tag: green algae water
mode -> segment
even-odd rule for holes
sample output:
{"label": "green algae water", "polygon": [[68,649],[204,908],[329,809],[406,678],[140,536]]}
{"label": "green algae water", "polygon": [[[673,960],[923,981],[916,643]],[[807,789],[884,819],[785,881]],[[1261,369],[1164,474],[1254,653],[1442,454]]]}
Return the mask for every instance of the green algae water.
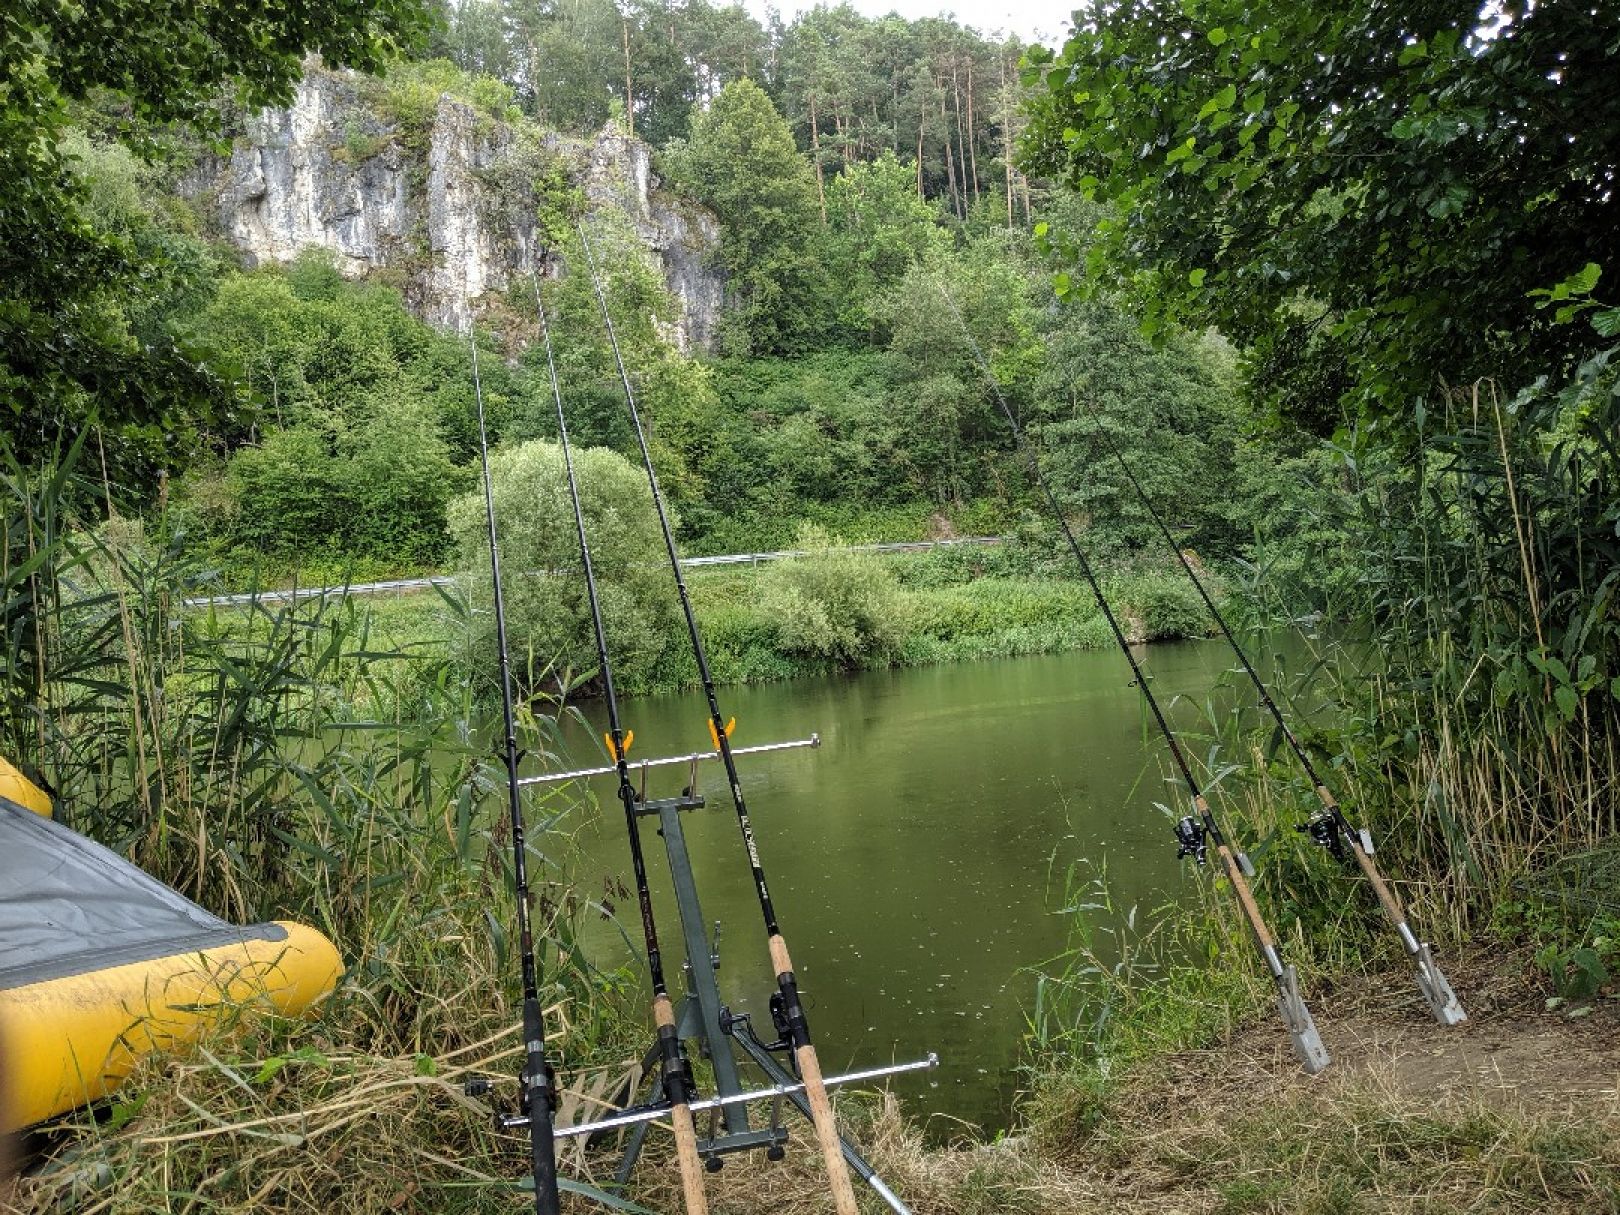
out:
{"label": "green algae water", "polygon": [[[1071,924],[1060,912],[1066,870],[1079,860],[1105,866],[1116,906],[1152,909],[1186,896],[1195,878],[1177,864],[1169,819],[1153,804],[1185,802],[1165,780],[1164,751],[1118,652],[1111,650],[979,662],[721,689],[721,709],[737,719],[734,747],[821,736],[821,747],[739,758],[738,764],[764,868],[806,1000],[811,1029],[826,1073],[939,1053],[939,1069],[894,1083],[913,1115],[939,1116],[933,1132],[948,1135],[954,1118],[991,1132],[1007,1127],[1019,1084],[1017,1068],[1038,967],[1065,951]],[[698,767],[707,806],[682,818],[706,918],[721,923],[719,981],[723,999],[770,1036],[769,997],[774,988],[756,896],[722,768],[712,761]],[[632,760],[708,749],[707,709],[700,693],[625,701],[622,717],[635,734]],[[1144,652],[1156,694],[1188,725],[1232,661],[1219,642],[1153,646]],[[574,820],[581,854],[576,886],[587,895],[630,878],[623,820],[610,777],[592,782],[597,804]],[[681,937],[656,819],[643,819],[643,837],[672,991],[680,992]],[[641,942],[632,893],[617,899],[622,926],[601,922],[589,940],[598,967],[633,962]],[[603,762],[601,705],[589,703],[564,734],[579,764]],[[648,796],[676,795],[688,777],[684,767],[651,770]]]}

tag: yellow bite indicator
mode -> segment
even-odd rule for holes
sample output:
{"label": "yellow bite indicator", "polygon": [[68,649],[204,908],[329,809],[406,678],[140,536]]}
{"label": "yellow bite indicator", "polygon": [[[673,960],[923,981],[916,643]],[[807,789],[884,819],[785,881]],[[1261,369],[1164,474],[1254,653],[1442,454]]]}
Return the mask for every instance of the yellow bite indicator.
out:
{"label": "yellow bite indicator", "polygon": [[622,748],[622,755],[615,747],[611,733],[604,733],[603,737],[605,745],[611,759],[616,763],[622,758],[627,759],[631,747],[634,739],[634,732],[631,730],[624,733]]}
{"label": "yellow bite indicator", "polygon": [[[714,750],[718,752],[720,748],[720,741],[716,729],[713,718],[710,718],[707,723]],[[737,720],[733,717],[725,724],[724,733],[728,739],[732,736]]]}

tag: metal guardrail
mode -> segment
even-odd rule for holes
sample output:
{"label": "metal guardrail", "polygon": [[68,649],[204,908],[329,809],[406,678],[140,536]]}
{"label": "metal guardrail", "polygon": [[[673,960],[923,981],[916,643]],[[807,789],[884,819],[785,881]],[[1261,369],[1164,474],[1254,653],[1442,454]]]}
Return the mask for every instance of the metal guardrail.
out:
{"label": "metal guardrail", "polygon": [[[463,575],[434,576],[317,587],[266,590],[217,596],[189,598],[183,602],[186,608],[247,605],[256,601],[262,603],[285,603],[321,597],[403,593],[456,585]],[[1006,537],[988,536],[912,542],[897,542],[848,546],[841,551],[876,553],[917,552],[964,545],[993,545],[1005,542]],[[809,550],[780,550],[768,552],[681,558],[682,567],[695,568],[753,564],[809,555]]]}

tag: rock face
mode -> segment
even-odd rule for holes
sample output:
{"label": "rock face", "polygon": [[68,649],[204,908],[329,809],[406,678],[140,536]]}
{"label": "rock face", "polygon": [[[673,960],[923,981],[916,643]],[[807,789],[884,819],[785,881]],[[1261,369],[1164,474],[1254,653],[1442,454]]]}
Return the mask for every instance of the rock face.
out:
{"label": "rock face", "polygon": [[378,112],[365,77],[311,67],[289,108],[267,110],[249,119],[228,158],[205,160],[185,187],[248,265],[287,262],[309,247],[329,249],[342,273],[353,278],[384,271],[399,280],[413,309],[433,324],[458,328],[478,309],[480,296],[506,289],[532,265],[555,274],[556,260],[540,241],[538,219],[524,168],[537,156],[564,165],[572,183],[583,190],[589,211],[618,209],[660,267],[680,310],[680,323],[671,337],[686,351],[709,348],[724,300],[724,280],[708,263],[720,233],[712,214],[660,190],[648,146],[609,127],[592,143],[516,130],[450,95],[441,96],[430,121],[413,127]]}

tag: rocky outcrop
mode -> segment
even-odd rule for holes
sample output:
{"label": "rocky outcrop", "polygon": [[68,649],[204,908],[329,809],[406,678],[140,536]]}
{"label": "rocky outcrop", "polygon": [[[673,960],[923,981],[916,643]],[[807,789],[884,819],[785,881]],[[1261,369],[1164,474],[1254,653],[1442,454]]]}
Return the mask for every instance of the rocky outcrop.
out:
{"label": "rocky outcrop", "polygon": [[709,348],[724,299],[724,281],[709,263],[720,234],[712,214],[663,191],[651,168],[651,148],[609,126],[593,143],[517,129],[450,95],[441,96],[429,121],[408,125],[376,103],[376,83],[358,75],[311,67],[288,108],[267,110],[248,119],[227,158],[205,159],[186,186],[221,235],[249,265],[286,262],[312,246],[329,250],[343,274],[354,278],[384,272],[399,280],[413,309],[434,324],[457,328],[480,307],[480,298],[505,289],[532,264],[554,274],[557,259],[541,244],[531,181],[522,180],[537,157],[561,164],[586,197],[588,210],[619,210],[659,266],[681,312],[672,338],[685,350]]}
{"label": "rocky outcrop", "polygon": [[589,150],[584,186],[587,208],[618,208],[626,217],[642,242],[658,256],[668,288],[679,302],[683,319],[677,341],[685,348],[710,348],[724,300],[724,282],[709,260],[721,237],[713,214],[664,193],[651,169],[651,148],[611,127],[604,129]]}

